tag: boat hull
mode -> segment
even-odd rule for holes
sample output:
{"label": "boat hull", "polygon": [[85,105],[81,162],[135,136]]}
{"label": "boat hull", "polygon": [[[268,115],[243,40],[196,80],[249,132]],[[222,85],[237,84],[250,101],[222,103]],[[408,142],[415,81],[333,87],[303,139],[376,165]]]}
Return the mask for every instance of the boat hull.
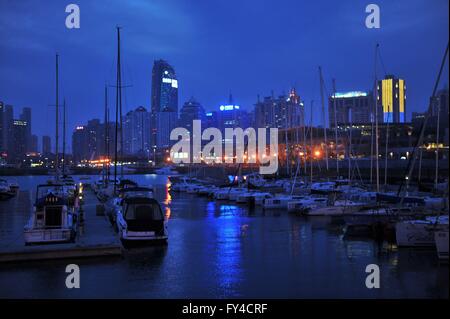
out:
{"label": "boat hull", "polygon": [[57,243],[72,242],[75,238],[75,230],[68,228],[62,228],[58,229],[32,229],[24,231],[24,236],[25,244],[28,245],[34,244]]}

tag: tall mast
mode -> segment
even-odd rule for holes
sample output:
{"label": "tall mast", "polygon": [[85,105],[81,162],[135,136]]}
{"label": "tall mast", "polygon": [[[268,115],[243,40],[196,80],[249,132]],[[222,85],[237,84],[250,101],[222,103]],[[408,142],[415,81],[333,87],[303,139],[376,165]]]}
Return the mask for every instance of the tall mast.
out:
{"label": "tall mast", "polygon": [[114,162],[114,193],[116,190],[117,171],[118,151],[118,140],[119,120],[119,111],[120,113],[119,106],[121,109],[121,90],[120,83],[121,85],[120,75],[121,77],[120,68],[120,27],[117,26],[117,62],[116,85],[116,95],[115,130],[115,148],[114,153],[115,151]]}
{"label": "tall mast", "polygon": [[352,148],[352,123],[353,125],[352,116],[352,109],[350,106],[350,110],[349,123],[350,121],[349,130],[349,135],[348,154],[348,178],[350,184],[351,178],[351,166]]}
{"label": "tall mast", "polygon": [[66,159],[65,161],[66,145],[66,102],[64,97],[63,106],[63,144],[62,163],[62,173],[64,176],[65,172],[65,165]]}
{"label": "tall mast", "polygon": [[374,87],[375,95],[374,93],[375,101],[375,145],[376,167],[376,191],[379,192],[379,147],[378,140],[379,142],[378,121],[378,92],[377,88],[378,84],[377,75],[377,60],[379,44],[378,43],[376,44],[375,55],[374,71],[375,79]]}
{"label": "tall mast", "polygon": [[59,151],[58,147],[59,141],[59,134],[58,130],[59,120],[59,106],[58,102],[59,98],[59,64],[59,56],[60,55],[56,54],[56,105],[56,125],[55,130],[56,128],[55,137],[55,154],[56,152],[55,162],[56,180],[60,179],[59,178]]}
{"label": "tall mast", "polygon": [[[435,157],[436,155],[435,162],[435,189],[437,190],[438,183],[438,179],[439,159],[439,148],[440,128],[440,103],[437,103],[438,107],[437,108],[437,120],[436,139],[436,148]],[[435,101],[434,97],[433,99],[433,103]]]}
{"label": "tall mast", "polygon": [[314,101],[312,100],[311,99],[310,110],[310,175],[311,185],[313,181],[313,140],[313,129],[312,125],[313,115],[313,105]]}
{"label": "tall mast", "polygon": [[324,133],[325,153],[325,154],[326,169],[328,173],[329,168],[328,159],[328,152],[327,133],[326,118],[325,109],[325,105],[323,88],[324,84],[321,67],[319,66],[320,86],[321,101],[322,107],[322,118]]}
{"label": "tall mast", "polygon": [[[384,180],[384,184],[385,192],[387,189],[387,180],[388,162],[388,154],[389,136],[389,121],[388,119],[386,126],[386,132],[385,151],[385,161]],[[389,105],[388,108],[389,110]]]}
{"label": "tall mast", "polygon": [[335,137],[335,142],[336,162],[336,166],[337,178],[339,178],[339,165],[338,146],[338,130],[337,125],[336,106],[336,90],[335,79],[332,80],[333,88],[333,101],[334,117]]}
{"label": "tall mast", "polygon": [[105,102],[104,109],[104,123],[105,127],[104,131],[105,137],[105,146],[104,150],[105,150],[104,156],[105,162],[104,166],[105,168],[105,183],[107,186],[108,182],[109,162],[106,162],[109,160],[108,147],[108,119],[108,110],[107,91],[107,87],[105,83],[104,96],[104,104]]}
{"label": "tall mast", "polygon": [[287,133],[288,127],[288,106],[286,103],[285,114],[285,138],[286,156],[286,176],[288,176],[290,175],[289,168],[289,152],[288,135],[288,131]]}
{"label": "tall mast", "polygon": [[121,174],[121,179],[123,179],[123,130],[123,126],[122,119],[123,121],[122,110],[122,90],[121,69],[121,54],[120,39],[120,28],[118,28],[118,61],[117,59],[118,67],[118,82],[119,104],[119,116],[120,126],[119,124],[120,132],[120,144]]}

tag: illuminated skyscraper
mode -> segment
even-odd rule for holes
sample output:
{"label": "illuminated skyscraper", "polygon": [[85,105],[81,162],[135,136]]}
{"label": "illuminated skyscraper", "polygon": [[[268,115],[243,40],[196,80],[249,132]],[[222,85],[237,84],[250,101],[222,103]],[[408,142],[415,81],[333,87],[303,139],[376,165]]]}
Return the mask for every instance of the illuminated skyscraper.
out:
{"label": "illuminated skyscraper", "polygon": [[294,88],[289,91],[289,95],[280,95],[277,99],[273,96],[266,97],[261,101],[256,101],[254,113],[255,123],[255,127],[277,128],[281,129],[293,127],[299,127],[304,125],[304,104]]}
{"label": "illuminated skyscraper", "polygon": [[[152,143],[155,147],[157,145],[158,137],[157,139],[158,131],[163,128],[158,126],[158,113],[162,112],[167,113],[174,113],[176,118],[178,117],[178,81],[173,67],[163,60],[156,60],[153,65],[152,74],[151,112],[152,122]],[[169,117],[173,118],[174,114]],[[163,114],[160,118],[164,118]]]}
{"label": "illuminated skyscraper", "polygon": [[384,80],[378,81],[377,88],[377,104],[382,106],[383,114],[383,123],[405,123],[406,89],[406,85],[404,80],[396,77],[392,75],[387,75]]}

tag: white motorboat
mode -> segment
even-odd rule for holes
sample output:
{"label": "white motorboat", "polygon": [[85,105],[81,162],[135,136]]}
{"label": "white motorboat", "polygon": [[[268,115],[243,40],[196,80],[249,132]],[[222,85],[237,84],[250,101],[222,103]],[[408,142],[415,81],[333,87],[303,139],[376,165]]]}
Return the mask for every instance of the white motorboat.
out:
{"label": "white motorboat", "polygon": [[448,260],[449,258],[449,230],[448,225],[447,223],[447,227],[443,229],[437,231],[436,230],[434,234],[436,247],[438,255],[438,258],[442,260]]}
{"label": "white motorboat", "polygon": [[117,216],[117,212],[122,208],[123,203],[123,199],[127,197],[143,197],[154,198],[154,189],[146,187],[142,187],[136,186],[138,187],[131,187],[119,190],[117,196],[111,196],[105,204],[106,214],[113,225],[116,223]]}
{"label": "white motorboat", "polygon": [[401,221],[396,223],[396,240],[398,246],[409,246],[418,247],[435,246],[435,237],[434,233],[443,230],[448,229],[448,215],[438,216],[440,217],[432,216],[426,217],[425,219]]}
{"label": "white motorboat", "polygon": [[70,242],[75,240],[77,221],[77,207],[69,205],[67,193],[62,184],[58,185],[37,185],[36,201],[30,218],[24,229],[25,245],[41,243]]}
{"label": "white motorboat", "polygon": [[168,238],[167,224],[160,205],[156,199],[143,196],[130,196],[124,198],[121,208],[117,211],[117,227],[121,241],[162,241],[166,242]]}

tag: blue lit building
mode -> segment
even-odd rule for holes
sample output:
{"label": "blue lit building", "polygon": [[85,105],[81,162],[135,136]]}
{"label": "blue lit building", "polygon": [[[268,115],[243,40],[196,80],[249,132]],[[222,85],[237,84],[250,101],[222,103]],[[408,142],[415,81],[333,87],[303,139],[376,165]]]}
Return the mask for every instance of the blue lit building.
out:
{"label": "blue lit building", "polygon": [[[154,147],[160,147],[157,140],[165,140],[165,137],[160,139],[157,137],[159,130],[166,130],[165,124],[157,119],[159,118],[170,117],[171,119],[178,118],[178,81],[173,67],[163,60],[155,60],[152,71],[152,86],[151,95],[152,143]],[[164,113],[166,114],[157,115],[160,113]],[[173,113],[169,115],[165,113]],[[161,122],[161,126],[157,124]]]}
{"label": "blue lit building", "polygon": [[217,125],[220,130],[224,133],[225,128],[235,128],[239,127],[245,130],[246,128],[250,127],[251,123],[251,119],[249,114],[245,111],[241,109],[239,105],[233,103],[231,95],[230,100],[228,104],[220,105],[219,110],[217,114]]}

